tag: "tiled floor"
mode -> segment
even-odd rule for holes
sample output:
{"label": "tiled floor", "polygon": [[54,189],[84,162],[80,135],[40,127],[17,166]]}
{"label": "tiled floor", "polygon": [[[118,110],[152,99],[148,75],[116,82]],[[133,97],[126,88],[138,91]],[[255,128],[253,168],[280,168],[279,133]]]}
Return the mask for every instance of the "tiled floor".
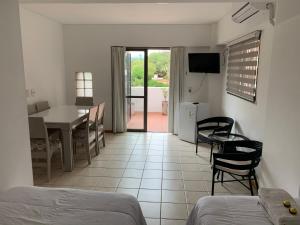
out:
{"label": "tiled floor", "polygon": [[[64,173],[58,168],[53,170],[53,177],[50,183],[44,182],[45,174],[38,174],[35,179],[36,185],[55,187],[68,187],[109,192],[117,192],[131,194],[138,198],[145,217],[146,217],[148,225],[183,225],[195,203],[200,197],[208,195],[211,187],[211,171],[209,161],[209,148],[206,146],[199,147],[199,153],[195,156],[195,146],[186,142],[181,141],[175,136],[164,133],[124,133],[126,134],[116,135],[108,134],[106,138],[107,146],[101,150],[101,154],[93,158],[92,164],[88,166],[83,154],[76,157],[75,170],[70,173]],[[228,183],[223,186],[216,185],[216,195],[231,194],[248,194],[247,189],[237,183]]]}
{"label": "tiled floor", "polygon": [[[162,115],[162,113],[160,112],[148,112],[147,117],[148,117],[147,122],[147,128],[149,132],[168,132],[168,116],[166,115]],[[143,112],[135,112],[134,114],[128,122],[127,127],[129,129],[143,129],[143,120],[144,116]]]}

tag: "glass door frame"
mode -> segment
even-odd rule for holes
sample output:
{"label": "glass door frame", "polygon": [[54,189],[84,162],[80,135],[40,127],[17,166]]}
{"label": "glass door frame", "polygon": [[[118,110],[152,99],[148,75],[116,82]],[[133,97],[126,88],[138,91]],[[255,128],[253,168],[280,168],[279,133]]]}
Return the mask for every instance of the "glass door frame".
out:
{"label": "glass door frame", "polygon": [[144,125],[143,129],[127,129],[127,131],[132,132],[147,132],[147,124],[148,118],[147,120],[148,108],[148,48],[130,47],[126,47],[126,52],[129,51],[133,51],[144,52],[144,92],[144,96],[132,96],[134,95],[125,96],[126,99],[130,98],[131,99],[144,99]]}

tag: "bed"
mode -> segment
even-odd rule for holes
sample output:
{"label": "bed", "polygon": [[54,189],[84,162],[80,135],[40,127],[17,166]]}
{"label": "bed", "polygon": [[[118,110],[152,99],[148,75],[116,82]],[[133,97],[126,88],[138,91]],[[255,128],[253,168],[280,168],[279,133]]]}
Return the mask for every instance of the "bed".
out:
{"label": "bed", "polygon": [[4,192],[0,192],[0,224],[11,225],[21,224],[26,225],[84,225],[82,224],[91,225],[146,225],[140,206],[136,198],[130,195],[115,193],[105,193],[94,191],[90,191],[70,189],[49,188],[29,187],[16,187]]}
{"label": "bed", "polygon": [[[199,199],[197,203],[193,209],[187,221],[187,225],[255,225],[272,225],[272,222],[268,219],[267,214],[260,204],[258,204],[259,197],[245,196],[207,196]],[[298,203],[299,206],[299,200]]]}
{"label": "bed", "polygon": [[267,217],[261,205],[258,204],[258,197],[238,196],[212,196],[200,198],[197,203],[193,209],[188,219],[187,225],[254,225],[272,225],[272,224]]}

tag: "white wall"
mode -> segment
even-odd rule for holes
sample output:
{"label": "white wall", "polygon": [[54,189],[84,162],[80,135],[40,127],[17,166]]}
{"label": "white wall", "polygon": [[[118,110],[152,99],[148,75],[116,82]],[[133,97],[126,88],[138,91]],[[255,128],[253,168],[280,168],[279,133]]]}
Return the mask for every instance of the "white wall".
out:
{"label": "white wall", "polygon": [[[272,47],[274,28],[268,21],[268,14],[264,12],[265,13],[260,13],[251,19],[241,24],[234,23],[231,18],[231,13],[223,18],[218,24],[217,30],[218,30],[217,44],[224,44],[246,34],[247,34],[256,30],[262,30],[261,48],[257,86],[257,100],[254,104],[237,97],[227,94],[225,90],[226,88],[226,76],[223,76],[223,86],[222,113],[235,119],[236,121],[235,127],[237,131],[246,135],[251,138],[259,140],[263,140],[264,136],[266,110],[268,91],[268,86],[270,74],[270,65],[272,53]],[[217,105],[221,103],[216,100]],[[210,94],[213,90],[214,89],[210,89]]]}
{"label": "white wall", "polygon": [[25,83],[22,53],[21,36],[18,4],[18,0],[2,0],[0,3],[0,28],[1,32],[0,39],[0,73],[1,77],[0,88],[0,102],[1,106],[0,115],[0,122],[1,126],[0,133],[0,191],[13,186],[24,185],[32,185],[32,178],[31,155],[29,143],[29,136],[25,95]]}
{"label": "white wall", "polygon": [[51,106],[65,104],[66,102],[66,93],[64,55],[63,38],[63,34],[62,25],[52,20],[22,8],[20,8],[20,13],[22,37],[23,52],[26,86],[27,92],[31,93],[32,89],[36,94],[27,96],[27,102],[30,103],[36,102],[40,100],[48,100]]}
{"label": "white wall", "polygon": [[[111,103],[111,79],[110,46],[117,46],[144,47],[160,47],[183,46],[210,46],[211,42],[211,25],[64,25],[64,37],[65,57],[67,81],[67,100],[69,104],[73,104],[75,100],[75,88],[74,73],[77,71],[88,71],[94,73],[94,92],[95,102],[100,102],[105,101],[107,105],[105,121],[106,129],[111,129],[112,114]],[[186,76],[186,85],[185,92],[186,100],[191,101],[207,101],[207,87],[203,84],[203,89],[199,89],[202,77],[200,76]],[[189,85],[195,91],[191,94],[187,93]]]}
{"label": "white wall", "polygon": [[299,58],[300,46],[299,42],[300,38],[300,0],[285,0],[278,2],[278,11],[277,24],[275,28],[273,47],[271,75],[270,76],[266,120],[264,145],[262,169],[262,183],[266,186],[280,187],[285,189],[295,196],[298,196],[300,185],[300,177],[299,173],[300,169],[300,153],[299,142],[300,134],[299,130],[300,126],[300,121],[299,117],[300,113],[300,90],[299,86],[300,82],[300,71]]}

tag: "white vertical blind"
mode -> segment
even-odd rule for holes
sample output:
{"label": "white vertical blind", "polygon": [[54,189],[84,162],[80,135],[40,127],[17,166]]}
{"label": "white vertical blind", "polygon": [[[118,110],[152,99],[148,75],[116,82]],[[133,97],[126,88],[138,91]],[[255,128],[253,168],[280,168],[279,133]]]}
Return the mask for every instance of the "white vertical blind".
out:
{"label": "white vertical blind", "polygon": [[259,60],[261,31],[256,31],[252,33],[234,41],[234,42],[228,45],[227,70],[227,93],[229,93],[247,100],[252,102],[256,102],[256,94],[257,80]]}

